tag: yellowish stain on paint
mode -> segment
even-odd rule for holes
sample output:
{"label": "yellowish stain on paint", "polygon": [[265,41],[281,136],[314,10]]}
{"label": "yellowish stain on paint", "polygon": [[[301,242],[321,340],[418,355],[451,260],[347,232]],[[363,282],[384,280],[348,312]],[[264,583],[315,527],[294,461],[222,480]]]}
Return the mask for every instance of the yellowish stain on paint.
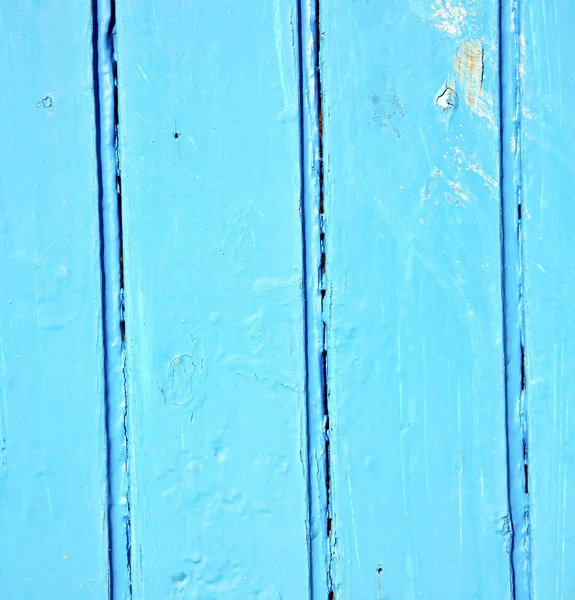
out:
{"label": "yellowish stain on paint", "polygon": [[460,43],[455,56],[455,71],[460,84],[465,102],[472,110],[476,110],[478,106],[483,84],[484,66],[484,55],[482,42],[476,38],[468,38]]}

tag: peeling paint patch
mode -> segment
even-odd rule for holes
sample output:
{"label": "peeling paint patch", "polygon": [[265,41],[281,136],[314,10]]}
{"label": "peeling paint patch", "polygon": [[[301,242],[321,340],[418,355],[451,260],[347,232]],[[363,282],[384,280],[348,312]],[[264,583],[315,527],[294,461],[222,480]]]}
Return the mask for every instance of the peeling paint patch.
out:
{"label": "peeling paint patch", "polygon": [[455,71],[462,88],[465,101],[472,110],[476,110],[478,105],[479,97],[482,91],[484,72],[484,55],[482,42],[476,38],[468,38],[460,43],[455,55]]}
{"label": "peeling paint patch", "polygon": [[448,184],[451,189],[452,193],[446,193],[445,196],[448,203],[453,204],[457,206],[466,206],[466,204],[469,200],[469,195],[461,183],[457,181],[453,181],[449,180]]}
{"label": "peeling paint patch", "polygon": [[491,94],[484,91],[483,87],[485,67],[485,52],[482,42],[476,38],[467,38],[458,45],[455,55],[454,64],[454,69],[434,97],[434,103],[443,110],[445,121],[449,123],[452,111],[460,105],[459,99],[470,108],[472,112],[485,119],[497,130],[498,124],[495,117],[495,103]]}
{"label": "peeling paint patch", "polygon": [[452,0],[437,0],[432,6],[434,12],[433,17],[433,21],[436,28],[451,36],[456,37],[461,35],[466,23],[468,13],[465,7],[461,4]]}
{"label": "peeling paint patch", "polygon": [[398,126],[400,118],[405,118],[405,110],[402,102],[396,95],[392,84],[383,77],[383,91],[377,91],[370,97],[369,106],[371,110],[371,120],[384,130],[391,129],[399,140],[402,135]]}
{"label": "peeling paint patch", "polygon": [[439,106],[444,110],[452,109],[455,107],[456,99],[456,94],[455,89],[451,85],[445,82],[436,97],[435,103]]}

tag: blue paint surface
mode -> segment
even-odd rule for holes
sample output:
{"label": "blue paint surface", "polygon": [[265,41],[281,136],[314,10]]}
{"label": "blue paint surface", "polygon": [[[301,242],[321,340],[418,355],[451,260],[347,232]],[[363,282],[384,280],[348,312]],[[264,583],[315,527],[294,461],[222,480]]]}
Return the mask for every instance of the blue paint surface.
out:
{"label": "blue paint surface", "polygon": [[572,331],[573,118],[569,109],[575,90],[570,71],[574,9],[566,0],[435,0],[330,0],[200,1],[102,0],[59,3],[26,1],[0,7],[0,156],[0,598],[219,599],[567,599],[575,596],[570,558],[575,550],[571,391],[575,352]]}
{"label": "blue paint surface", "polygon": [[106,520],[106,468],[100,272],[100,247],[91,36],[91,7],[88,1],[61,4],[24,1],[0,6],[0,78],[3,82],[0,100],[0,240],[0,458],[0,597],[8,599],[71,598],[107,599],[108,563]]}
{"label": "blue paint surface", "polygon": [[507,489],[503,332],[501,273],[499,161],[498,7],[495,2],[436,3],[445,10],[431,10],[427,2],[370,3],[323,0],[321,46],[327,299],[326,304],[331,471],[331,577],[336,598],[509,598],[511,585],[509,519]]}
{"label": "blue paint surface", "polygon": [[526,412],[529,458],[529,500],[532,570],[532,599],[575,597],[575,579],[571,565],[575,544],[575,496],[573,440],[575,413],[572,407],[575,360],[573,301],[575,258],[573,251],[573,224],[575,219],[573,162],[575,124],[571,107],[575,89],[571,65],[574,47],[571,32],[575,17],[575,5],[567,2],[536,2],[526,0],[521,4],[522,38],[520,52],[522,104],[520,149],[523,157],[523,205],[522,216],[524,280],[526,367]]}
{"label": "blue paint surface", "polygon": [[300,155],[298,10],[295,2],[225,3],[180,2],[158,7],[153,2],[118,4],[117,37],[124,249],[130,455],[133,592],[136,598],[305,598],[309,592],[306,418]]}

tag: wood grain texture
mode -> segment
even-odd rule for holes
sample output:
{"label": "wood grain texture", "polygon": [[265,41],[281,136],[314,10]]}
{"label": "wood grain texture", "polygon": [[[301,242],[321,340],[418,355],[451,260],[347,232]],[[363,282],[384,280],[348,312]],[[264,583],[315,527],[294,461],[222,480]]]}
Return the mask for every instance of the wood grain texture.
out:
{"label": "wood grain texture", "polygon": [[307,481],[304,319],[302,267],[298,27],[296,2],[177,2],[161,4],[150,0],[118,4],[117,31],[126,314],[130,458],[131,466],[133,594],[138,598],[304,598],[308,596]]}
{"label": "wood grain texture", "polygon": [[0,474],[0,596],[7,599],[70,598],[108,599],[108,558],[106,524],[106,467],[100,271],[100,251],[92,53],[91,2],[42,3],[27,1],[0,5],[0,131],[0,240]]}
{"label": "wood grain texture", "polygon": [[345,2],[321,0],[324,176],[327,296],[326,304],[331,472],[331,579],[336,598],[511,598],[511,539],[507,495],[504,365],[500,230],[498,2]]}
{"label": "wood grain texture", "polygon": [[529,474],[529,512],[530,520],[533,600],[575,598],[575,579],[571,565],[575,544],[575,470],[573,436],[575,425],[575,410],[571,404],[574,396],[575,350],[573,305],[575,289],[575,255],[573,251],[573,224],[575,220],[573,157],[575,150],[575,121],[571,108],[575,92],[572,63],[574,48],[572,31],[575,20],[575,7],[572,3],[524,0],[521,4],[520,76],[521,80],[521,136],[518,141],[523,163],[522,193],[523,291],[525,310],[526,390],[526,413],[528,428]]}

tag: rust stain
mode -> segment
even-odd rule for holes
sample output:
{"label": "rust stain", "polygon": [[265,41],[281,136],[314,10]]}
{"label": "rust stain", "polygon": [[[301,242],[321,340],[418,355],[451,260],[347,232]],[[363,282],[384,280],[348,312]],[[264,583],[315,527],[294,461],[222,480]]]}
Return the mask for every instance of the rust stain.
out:
{"label": "rust stain", "polygon": [[479,39],[473,38],[469,38],[461,42],[456,52],[455,61],[455,71],[463,89],[463,95],[468,106],[472,109],[476,108],[478,100],[482,90],[484,71],[484,55],[482,43]]}

